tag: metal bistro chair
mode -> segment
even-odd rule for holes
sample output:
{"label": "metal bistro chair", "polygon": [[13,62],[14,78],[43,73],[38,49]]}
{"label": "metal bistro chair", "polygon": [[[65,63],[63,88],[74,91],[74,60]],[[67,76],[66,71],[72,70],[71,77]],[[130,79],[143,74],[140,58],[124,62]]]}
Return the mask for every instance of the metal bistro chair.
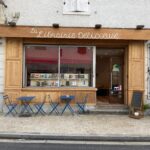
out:
{"label": "metal bistro chair", "polygon": [[6,115],[13,114],[11,115],[15,116],[13,112],[15,112],[17,114],[16,108],[18,104],[17,103],[12,101],[8,95],[4,95],[3,97],[4,101],[5,104],[8,110],[8,112],[4,115],[8,116]]}
{"label": "metal bistro chair", "polygon": [[43,108],[46,101],[47,96],[45,95],[42,102],[38,102],[35,104],[34,105],[37,110],[38,111],[34,114],[36,115],[40,113],[43,115],[47,114],[46,113]]}
{"label": "metal bistro chair", "polygon": [[85,107],[87,102],[88,96],[88,94],[86,94],[81,102],[76,102],[78,108],[78,112],[81,113],[85,113],[86,112]]}
{"label": "metal bistro chair", "polygon": [[53,102],[53,101],[50,95],[48,95],[49,102],[50,104],[51,109],[52,108],[49,113],[49,115],[53,113],[54,111],[58,116],[59,112],[57,108],[59,104],[59,102]]}

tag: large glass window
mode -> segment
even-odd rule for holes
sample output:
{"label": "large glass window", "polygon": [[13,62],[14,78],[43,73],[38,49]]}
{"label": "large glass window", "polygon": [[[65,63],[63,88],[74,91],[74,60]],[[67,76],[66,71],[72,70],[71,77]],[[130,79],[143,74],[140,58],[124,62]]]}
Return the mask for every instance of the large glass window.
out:
{"label": "large glass window", "polygon": [[93,86],[93,47],[68,46],[62,46],[40,45],[25,45],[25,55],[24,76],[24,87],[86,87]]}
{"label": "large glass window", "polygon": [[91,47],[61,47],[60,52],[60,72],[61,76],[60,81],[60,86],[92,86],[92,82],[93,58],[93,52]]}

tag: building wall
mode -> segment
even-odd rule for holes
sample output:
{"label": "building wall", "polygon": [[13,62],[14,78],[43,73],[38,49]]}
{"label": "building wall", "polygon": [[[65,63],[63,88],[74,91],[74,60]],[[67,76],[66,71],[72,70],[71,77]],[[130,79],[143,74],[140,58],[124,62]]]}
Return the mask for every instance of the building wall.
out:
{"label": "building wall", "polygon": [[2,5],[0,5],[0,24],[4,24],[5,20],[5,18],[4,9]]}
{"label": "building wall", "polygon": [[5,39],[0,38],[0,113],[2,111],[3,101],[2,95],[4,91],[4,62],[5,58],[4,54],[5,48]]}
{"label": "building wall", "polygon": [[0,92],[1,94],[4,90],[4,54],[5,44],[5,40],[0,38]]}
{"label": "building wall", "polygon": [[138,24],[144,24],[146,28],[150,28],[150,21],[148,21],[150,12],[150,0],[95,0],[89,0],[90,4],[90,15],[67,15],[63,14],[63,0],[29,0],[5,0],[5,2],[8,6],[9,7],[5,10],[8,12],[6,12],[9,17],[12,12],[20,12],[20,18],[17,24],[20,25],[31,25],[46,26],[50,26],[54,23],[59,23],[61,26],[92,27],[96,24],[102,24],[103,27],[120,28],[134,28]]}
{"label": "building wall", "polygon": [[129,46],[129,50],[128,57],[129,55],[128,64],[128,99],[129,103],[131,102],[133,91],[139,91],[139,90],[144,92],[145,90],[145,51],[144,47],[145,45],[143,41],[130,41]]}
{"label": "building wall", "polygon": [[[95,24],[102,24],[103,27],[114,28],[135,28],[136,24],[141,24],[145,25],[145,28],[150,28],[150,21],[148,21],[150,12],[150,0],[113,0],[115,1],[107,0],[89,0],[90,4],[90,14],[88,15],[79,15],[75,14],[73,15],[69,15],[63,14],[63,0],[27,0],[4,0],[8,7],[5,11],[5,12],[9,20],[14,12],[20,12],[20,17],[17,23],[17,25],[25,25],[30,26],[28,25],[39,26],[50,26],[54,23],[59,23],[61,27],[62,26],[69,27],[94,27]],[[1,44],[0,45],[0,92],[3,92],[4,84],[4,47],[5,43]],[[146,81],[145,87],[147,83],[147,78],[145,76],[145,83]]]}
{"label": "building wall", "polygon": [[149,87],[150,89],[150,75],[148,71],[148,69],[150,66],[150,41],[149,41],[145,43],[145,95],[144,100],[145,98],[145,103],[150,103],[150,94],[147,93],[150,91]]}

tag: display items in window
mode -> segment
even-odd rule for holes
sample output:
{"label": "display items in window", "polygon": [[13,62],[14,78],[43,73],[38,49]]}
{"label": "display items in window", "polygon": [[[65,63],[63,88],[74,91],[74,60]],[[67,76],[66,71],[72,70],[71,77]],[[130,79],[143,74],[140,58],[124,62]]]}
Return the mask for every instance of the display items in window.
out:
{"label": "display items in window", "polygon": [[[42,74],[35,73],[31,73],[30,78],[30,86],[35,87],[52,87],[59,86],[59,83],[58,74],[48,74],[40,73]],[[82,86],[80,87],[84,86],[82,87],[87,86],[89,86],[89,79],[88,74],[60,74],[60,84],[61,88],[63,86],[70,86],[75,87]]]}

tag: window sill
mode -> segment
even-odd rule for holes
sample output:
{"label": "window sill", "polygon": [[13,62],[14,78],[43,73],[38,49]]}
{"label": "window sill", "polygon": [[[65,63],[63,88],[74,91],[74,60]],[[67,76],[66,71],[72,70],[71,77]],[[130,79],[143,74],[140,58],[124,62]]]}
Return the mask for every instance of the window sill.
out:
{"label": "window sill", "polygon": [[92,91],[96,91],[97,89],[98,88],[90,87],[53,87],[49,88],[43,87],[27,87],[20,89],[23,91],[61,91],[65,90],[72,91],[72,90],[79,91],[88,91],[86,90]]}

